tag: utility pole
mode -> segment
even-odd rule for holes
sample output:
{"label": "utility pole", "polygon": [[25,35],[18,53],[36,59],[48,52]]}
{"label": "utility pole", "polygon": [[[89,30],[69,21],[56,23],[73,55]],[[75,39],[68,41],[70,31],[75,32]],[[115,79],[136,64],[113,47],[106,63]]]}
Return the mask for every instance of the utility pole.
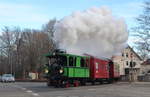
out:
{"label": "utility pole", "polygon": [[130,66],[130,82],[133,82],[134,81],[133,76],[133,55],[131,53],[131,57]]}
{"label": "utility pole", "polygon": [[13,70],[12,57],[12,52],[10,52],[10,60],[11,72],[12,76],[13,74]]}

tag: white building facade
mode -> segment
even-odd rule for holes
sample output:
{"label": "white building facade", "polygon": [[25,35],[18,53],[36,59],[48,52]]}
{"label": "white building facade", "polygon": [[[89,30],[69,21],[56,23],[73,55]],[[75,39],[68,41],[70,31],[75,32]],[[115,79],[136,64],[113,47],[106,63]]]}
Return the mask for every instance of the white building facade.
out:
{"label": "white building facade", "polygon": [[120,66],[120,74],[122,77],[125,76],[129,76],[131,72],[132,69],[132,72],[135,78],[133,79],[136,80],[137,80],[137,77],[140,73],[140,71],[142,60],[133,49],[129,46],[123,50],[122,55],[118,56],[114,56],[113,59],[113,61],[119,64]]}

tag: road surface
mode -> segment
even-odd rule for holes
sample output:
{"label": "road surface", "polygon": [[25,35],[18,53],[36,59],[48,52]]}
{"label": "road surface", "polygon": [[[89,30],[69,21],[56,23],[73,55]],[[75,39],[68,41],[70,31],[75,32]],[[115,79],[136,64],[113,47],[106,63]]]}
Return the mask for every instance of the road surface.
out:
{"label": "road surface", "polygon": [[120,82],[113,84],[107,84],[91,86],[85,86],[66,88],[58,88],[48,87],[47,88],[46,83],[42,82],[17,82],[15,83],[0,83],[0,97],[150,97],[150,82],[145,82],[131,83],[124,83]]}

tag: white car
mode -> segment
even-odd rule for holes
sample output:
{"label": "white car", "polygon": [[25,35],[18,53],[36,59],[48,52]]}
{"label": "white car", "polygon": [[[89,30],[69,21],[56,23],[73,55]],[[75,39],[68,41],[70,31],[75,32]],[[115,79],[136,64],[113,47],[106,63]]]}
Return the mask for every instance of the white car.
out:
{"label": "white car", "polygon": [[3,74],[1,80],[3,82],[15,82],[15,79],[13,75],[11,74]]}

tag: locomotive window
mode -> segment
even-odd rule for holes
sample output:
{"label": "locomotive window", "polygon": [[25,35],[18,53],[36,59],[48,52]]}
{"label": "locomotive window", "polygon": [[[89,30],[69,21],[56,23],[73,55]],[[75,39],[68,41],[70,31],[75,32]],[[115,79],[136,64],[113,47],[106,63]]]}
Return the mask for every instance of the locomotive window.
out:
{"label": "locomotive window", "polygon": [[69,66],[73,66],[73,57],[69,57]]}
{"label": "locomotive window", "polygon": [[65,56],[61,56],[60,60],[60,64],[63,66],[67,66],[67,57]]}
{"label": "locomotive window", "polygon": [[84,58],[81,58],[81,67],[85,67],[85,62]]}
{"label": "locomotive window", "polygon": [[65,56],[53,56],[52,57],[51,56],[49,60],[49,64],[51,64],[51,65],[55,63],[59,64],[57,65],[66,66],[67,64],[67,57]]}

